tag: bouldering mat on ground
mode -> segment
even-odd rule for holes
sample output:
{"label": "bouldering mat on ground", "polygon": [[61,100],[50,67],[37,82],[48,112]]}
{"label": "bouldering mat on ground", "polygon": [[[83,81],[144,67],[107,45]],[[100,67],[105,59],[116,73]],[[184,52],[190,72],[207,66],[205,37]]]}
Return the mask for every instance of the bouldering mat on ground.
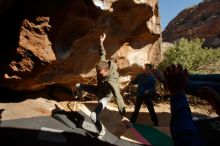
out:
{"label": "bouldering mat on ground", "polygon": [[45,116],[41,117],[38,117],[26,118],[10,120],[5,120],[1,121],[0,126],[0,136],[1,140],[0,145],[6,145],[4,146],[11,145],[15,146],[26,145],[37,145],[58,146],[71,146],[77,143],[78,144],[83,146],[87,146],[88,144],[91,146],[97,146],[110,145],[112,144],[96,139],[95,139],[88,135],[88,134],[85,130],[78,128],[72,128],[68,127],[62,123],[53,118],[49,116]]}
{"label": "bouldering mat on ground", "polygon": [[143,137],[149,141],[152,145],[153,146],[173,146],[173,143],[171,137],[170,137],[162,132],[154,128],[154,127],[141,124],[134,124],[133,126],[136,130],[140,132]]}
{"label": "bouldering mat on ground", "polygon": [[[71,128],[73,128],[77,127],[82,129],[88,132],[95,139],[97,135],[97,131],[93,123],[90,118],[88,113],[92,113],[91,112],[88,108],[85,107],[83,108],[86,108],[86,112],[82,111],[68,112],[59,112],[53,115],[53,117],[65,125],[66,125]],[[111,144],[123,146],[139,146],[143,144],[138,144],[133,142],[122,139],[121,139],[117,137],[112,134],[106,129],[106,133],[102,138],[101,140],[105,142],[107,142]],[[74,125],[75,123],[75,126],[71,126]]]}
{"label": "bouldering mat on ground", "polygon": [[150,146],[152,145],[149,143],[150,142],[146,140],[135,128],[131,127],[132,128],[129,128],[124,132],[122,136],[120,136],[120,138],[125,140],[130,141],[134,143],[145,145]]}

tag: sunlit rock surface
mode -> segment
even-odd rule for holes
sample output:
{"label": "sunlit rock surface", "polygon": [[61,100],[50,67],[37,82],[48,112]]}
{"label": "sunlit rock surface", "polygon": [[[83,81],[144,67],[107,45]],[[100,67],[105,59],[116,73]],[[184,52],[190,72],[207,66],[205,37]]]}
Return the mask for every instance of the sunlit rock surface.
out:
{"label": "sunlit rock surface", "polygon": [[44,88],[49,85],[60,84],[68,87],[73,85],[77,82],[89,82],[94,79],[95,75],[94,66],[99,60],[98,52],[99,48],[99,38],[102,33],[106,33],[107,36],[104,44],[107,54],[107,58],[114,60],[119,67],[119,71],[122,76],[133,75],[140,71],[141,66],[146,63],[152,63],[156,65],[160,62],[161,56],[161,52],[160,48],[161,42],[161,31],[157,0],[106,0],[102,1],[98,0],[89,1],[85,0],[65,0],[61,1],[57,0],[36,0],[32,1],[24,0],[13,0],[6,3],[0,3],[1,8],[0,15],[2,22],[0,25],[1,39],[0,68],[1,81],[0,85],[15,90],[25,91],[32,90],[38,90]]}

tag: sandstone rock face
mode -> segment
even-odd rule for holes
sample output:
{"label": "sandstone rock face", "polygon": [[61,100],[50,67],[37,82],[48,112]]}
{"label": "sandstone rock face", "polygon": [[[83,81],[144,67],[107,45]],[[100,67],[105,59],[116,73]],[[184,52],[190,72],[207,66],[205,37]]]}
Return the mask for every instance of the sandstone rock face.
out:
{"label": "sandstone rock face", "polygon": [[[107,36],[104,44],[107,54],[107,58],[112,59],[118,64],[120,75],[136,74],[144,63],[150,62],[157,65],[160,61],[161,55],[160,46],[161,42],[160,19],[158,9],[158,0],[133,0],[129,1],[125,0],[95,0],[91,1],[83,0],[66,0],[62,1],[56,0],[47,0],[31,1],[25,0],[19,1],[14,0],[9,8],[2,10],[1,18],[4,23],[0,25],[0,32],[6,36],[1,36],[2,50],[0,56],[4,60],[0,62],[1,69],[0,73],[1,77],[1,86],[5,86],[15,90],[38,90],[43,88],[48,85],[59,84],[70,86],[80,81],[90,82],[95,76],[94,66],[99,60],[98,52],[99,48],[99,38],[101,34],[105,32]],[[17,26],[11,29],[14,24]]]}
{"label": "sandstone rock face", "polygon": [[204,38],[205,40],[205,45],[208,46],[216,47],[220,47],[220,26],[219,28],[220,22],[220,1],[218,0],[207,0],[209,1],[204,1],[196,6],[191,7],[184,10],[175,17],[168,25],[163,32],[163,40],[166,41],[171,42],[183,37],[191,39],[196,38]]}

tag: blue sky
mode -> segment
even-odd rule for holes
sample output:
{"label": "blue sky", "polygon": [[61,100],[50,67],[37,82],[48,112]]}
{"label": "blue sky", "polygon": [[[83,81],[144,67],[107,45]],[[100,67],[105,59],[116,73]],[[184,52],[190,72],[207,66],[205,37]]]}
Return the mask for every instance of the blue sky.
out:
{"label": "blue sky", "polygon": [[163,30],[171,20],[180,12],[184,9],[186,8],[194,5],[197,4],[203,0],[159,0],[159,8],[161,19],[161,25]]}

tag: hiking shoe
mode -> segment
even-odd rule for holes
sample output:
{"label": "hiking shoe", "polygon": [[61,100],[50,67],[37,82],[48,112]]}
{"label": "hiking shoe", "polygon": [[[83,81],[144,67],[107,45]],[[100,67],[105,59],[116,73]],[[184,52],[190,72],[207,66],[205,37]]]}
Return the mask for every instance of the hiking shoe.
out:
{"label": "hiking shoe", "polygon": [[124,122],[127,128],[128,128],[132,127],[132,123],[130,121],[127,117],[123,116],[122,120],[121,121],[123,124]]}
{"label": "hiking shoe", "polygon": [[124,115],[121,121],[122,122],[130,122],[130,120],[126,117]]}
{"label": "hiking shoe", "polygon": [[76,87],[71,87],[72,94],[74,98],[78,99],[82,97],[82,92],[80,88],[80,83],[78,83],[74,86]]}
{"label": "hiking shoe", "polygon": [[105,135],[106,132],[104,126],[101,131],[99,133],[97,137],[98,139],[102,140],[104,135]]}

